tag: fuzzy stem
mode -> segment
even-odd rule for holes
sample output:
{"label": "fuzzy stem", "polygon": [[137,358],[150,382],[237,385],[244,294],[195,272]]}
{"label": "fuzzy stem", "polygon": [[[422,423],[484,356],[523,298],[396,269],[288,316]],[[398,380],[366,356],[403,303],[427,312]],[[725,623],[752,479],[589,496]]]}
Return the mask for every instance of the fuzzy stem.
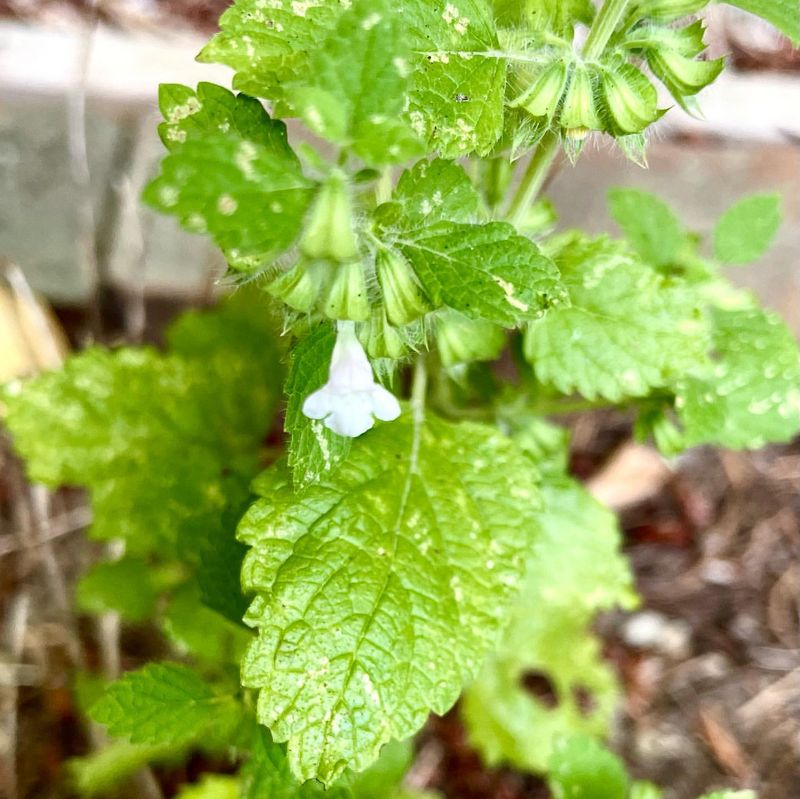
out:
{"label": "fuzzy stem", "polygon": [[514,225],[520,225],[533,202],[543,186],[558,151],[559,139],[558,134],[553,131],[548,131],[541,140],[537,146],[527,165],[520,182],[510,202],[506,216]]}
{"label": "fuzzy stem", "polygon": [[630,0],[605,0],[595,19],[583,48],[582,55],[585,60],[593,60],[599,58],[626,12]]}
{"label": "fuzzy stem", "polygon": [[416,423],[421,423],[424,417],[427,388],[427,376],[426,359],[425,355],[420,354],[415,361],[411,394],[411,405],[414,417]]}

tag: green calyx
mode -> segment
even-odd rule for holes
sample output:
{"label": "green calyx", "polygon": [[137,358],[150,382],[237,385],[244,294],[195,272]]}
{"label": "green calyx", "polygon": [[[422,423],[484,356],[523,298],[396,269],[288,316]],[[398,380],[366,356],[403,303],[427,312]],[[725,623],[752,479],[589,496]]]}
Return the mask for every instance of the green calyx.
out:
{"label": "green calyx", "polygon": [[360,255],[354,229],[353,210],[350,192],[343,176],[335,172],[323,183],[311,208],[305,229],[300,241],[300,252],[310,259],[325,259],[339,263],[345,263],[355,260]]}
{"label": "green calyx", "polygon": [[472,320],[455,311],[447,310],[437,317],[435,325],[435,341],[443,365],[448,368],[461,364],[477,361],[486,361],[496,359],[505,344],[505,334],[502,328],[483,320]]}
{"label": "green calyx", "polygon": [[568,78],[567,66],[565,62],[559,59],[548,66],[522,95],[511,103],[512,106],[522,106],[530,114],[535,117],[545,117],[551,121],[557,110],[567,84]]}
{"label": "green calyx", "polygon": [[684,98],[693,96],[716,79],[724,67],[724,58],[709,61],[697,60],[705,48],[703,23],[698,21],[680,28],[672,28],[655,25],[645,25],[630,32],[622,43],[624,48],[646,58],[648,64],[653,73],[665,86],[680,104],[685,105]]}
{"label": "green calyx", "polygon": [[647,55],[648,63],[653,72],[664,84],[673,96],[679,101],[684,96],[692,96],[715,80],[722,70],[724,65],[724,60],[720,58],[712,61],[699,61],[669,49],[655,49]]}
{"label": "green calyx", "polygon": [[661,115],[657,106],[657,94],[654,87],[641,71],[629,64],[623,64],[615,68],[603,68],[601,75],[602,94],[611,130],[617,135],[624,135],[641,132]]}
{"label": "green calyx", "polygon": [[317,304],[318,299],[330,281],[333,268],[327,262],[321,261],[310,262],[302,260],[281,274],[266,286],[266,291],[274,297],[284,302],[292,309],[306,313],[311,312]]}
{"label": "green calyx", "polygon": [[407,357],[410,351],[418,349],[422,342],[423,337],[422,332],[423,326],[420,322],[402,327],[397,327],[391,324],[387,317],[386,308],[382,306],[376,306],[373,310],[369,321],[359,327],[357,333],[370,358],[387,358],[396,360]]}
{"label": "green calyx", "polygon": [[560,120],[561,127],[565,130],[566,135],[573,138],[583,138],[587,132],[603,130],[604,126],[601,118],[598,112],[596,100],[596,72],[594,68],[584,64],[576,64],[568,87],[565,95]]}
{"label": "green calyx", "polygon": [[387,319],[394,325],[405,325],[417,319],[428,312],[431,308],[413,270],[402,255],[382,247],[376,254],[376,272],[383,296]]}
{"label": "green calyx", "polygon": [[322,303],[322,311],[329,319],[340,320],[366,321],[370,315],[370,308],[367,285],[361,261],[352,261],[336,267],[325,297]]}

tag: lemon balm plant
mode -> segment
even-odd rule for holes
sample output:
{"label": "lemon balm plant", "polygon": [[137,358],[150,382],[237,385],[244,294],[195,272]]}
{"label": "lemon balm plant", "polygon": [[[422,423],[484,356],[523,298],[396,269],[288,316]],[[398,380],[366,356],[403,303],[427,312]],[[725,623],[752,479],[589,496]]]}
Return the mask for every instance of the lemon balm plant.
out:
{"label": "lemon balm plant", "polygon": [[[146,348],[88,349],[57,371],[4,388],[6,421],[35,481],[87,486],[94,510],[93,537],[124,541],[124,557],[95,566],[78,585],[77,602],[88,612],[115,611],[131,621],[152,620],[171,644],[176,657],[132,671],[97,694],[84,674],[78,696],[117,741],[74,766],[78,786],[91,794],[143,764],[174,760],[197,748],[225,756],[239,769],[186,788],[185,797],[400,796],[412,739],[431,713],[445,713],[459,699],[470,739],[486,760],[544,773],[565,735],[580,734],[577,762],[606,731],[616,697],[615,681],[588,629],[598,609],[636,603],[614,518],[566,472],[566,432],[546,418],[577,406],[621,406],[635,415],[637,433],[671,455],[702,443],[741,449],[789,439],[800,429],[800,369],[796,344],[783,322],[725,281],[720,266],[757,260],[781,221],[776,196],[743,199],[722,217],[709,248],[658,199],[642,192],[615,190],[609,206],[626,239],[552,231],[552,212],[539,193],[561,150],[574,161],[589,138],[609,135],[630,158],[643,160],[647,128],[663,114],[655,84],[685,108],[722,71],[723,61],[705,59],[700,0],[507,0],[236,0],[199,58],[234,68],[233,91],[213,84],[161,86],[165,158],[144,199],[222,248],[238,292],[215,312],[187,314],[172,327],[164,353]],[[797,41],[800,11],[791,1],[741,0]],[[533,668],[549,674],[560,702],[548,709],[520,687],[520,676]],[[282,402],[285,453],[264,444]],[[513,381],[491,365],[502,357],[515,366]],[[585,691],[593,697],[591,713],[578,706]],[[603,797],[629,793],[608,783]]]}

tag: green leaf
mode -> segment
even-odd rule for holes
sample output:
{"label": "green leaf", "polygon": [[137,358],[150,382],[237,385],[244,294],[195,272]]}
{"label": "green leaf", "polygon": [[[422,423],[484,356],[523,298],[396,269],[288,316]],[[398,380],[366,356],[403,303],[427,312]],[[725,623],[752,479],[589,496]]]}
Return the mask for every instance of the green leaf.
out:
{"label": "green leaf", "polygon": [[413,750],[411,739],[404,741],[392,741],[386,744],[381,751],[379,759],[369,768],[362,772],[353,774],[350,780],[354,799],[388,799],[395,796],[394,791],[401,783],[413,759]]}
{"label": "green leaf", "polygon": [[261,728],[256,731],[249,759],[241,770],[242,788],[241,799],[330,799],[352,799],[352,793],[347,780],[343,780],[327,790],[317,781],[311,780],[301,784],[292,773],[283,746],[273,742],[267,729]]}
{"label": "green leaf", "polygon": [[800,5],[794,0],[724,0],[730,4],[757,15],[768,21],[789,38],[796,47],[800,47]]}
{"label": "green leaf", "polygon": [[97,564],[81,578],[76,589],[76,604],[80,611],[87,613],[99,614],[109,611],[118,612],[122,618],[131,621],[141,621],[152,615],[160,590],[151,566],[143,559],[128,556],[118,561]]}
{"label": "green leaf", "polygon": [[376,214],[380,222],[388,222],[393,219],[407,229],[413,229],[446,221],[463,223],[476,221],[480,203],[479,195],[463,168],[455,163],[441,159],[435,159],[431,161],[421,160],[401,175],[392,197],[392,202],[378,209]]}
{"label": "green leaf", "polygon": [[237,664],[252,637],[250,631],[217,613],[204,605],[199,587],[194,581],[189,581],[175,591],[170,599],[163,617],[164,632],[179,652],[191,653],[196,659],[218,666],[222,663]]}
{"label": "green leaf", "polygon": [[214,774],[205,774],[197,783],[185,786],[176,794],[176,799],[240,799],[239,784],[238,778],[234,776],[226,776]]}
{"label": "green leaf", "polygon": [[339,0],[273,0],[266,4],[261,0],[239,0],[223,13],[219,21],[220,31],[203,49],[197,58],[200,62],[225,64],[235,69],[234,87],[249,94],[279,101],[284,100],[284,89],[290,82],[308,75],[310,68],[310,54],[334,27],[341,13],[350,4]]}
{"label": "green leaf", "polygon": [[322,422],[308,418],[302,412],[303,403],[309,395],[324,385],[328,378],[331,357],[336,338],[334,327],[327,325],[317,325],[310,335],[299,341],[293,349],[285,391],[288,398],[285,420],[285,430],[290,436],[288,451],[288,461],[293,473],[295,485],[299,488],[332,475],[349,453],[352,439],[337,435],[324,426]]}
{"label": "green leaf", "polygon": [[376,759],[380,747],[392,738],[405,739],[421,727],[430,711],[442,714],[454,703],[464,683],[472,678],[506,620],[507,608],[516,594],[538,500],[534,470],[508,439],[487,427],[469,424],[454,425],[434,418],[412,420],[408,412],[397,421],[371,431],[353,442],[351,453],[335,475],[294,493],[287,468],[278,466],[263,474],[257,487],[261,496],[239,525],[239,538],[252,547],[243,569],[243,585],[257,593],[246,620],[260,631],[243,662],[242,683],[260,690],[257,715],[279,741],[288,741],[289,762],[298,778],[316,777],[329,784],[347,765],[359,771]]}
{"label": "green leaf", "polygon": [[237,721],[240,711],[232,696],[217,696],[206,683],[191,669],[172,663],[152,663],[137,671],[128,673],[109,687],[103,696],[90,710],[91,719],[105,725],[112,736],[130,739],[131,743],[175,745],[200,738],[211,726],[230,726]]}
{"label": "green leaf", "polygon": [[735,790],[722,790],[706,794],[699,799],[757,799],[757,795],[754,791],[748,790],[739,791]]}
{"label": "green leaf", "polygon": [[[604,735],[617,702],[618,690],[613,672],[601,659],[599,644],[588,629],[595,612],[618,604],[630,608],[635,602],[629,565],[619,551],[620,535],[615,515],[592,498],[575,480],[553,474],[546,479],[542,489],[546,507],[538,515],[539,536],[534,543],[523,592],[498,650],[489,657],[475,682],[467,688],[461,709],[470,740],[490,765],[506,763],[527,771],[544,772],[558,736],[576,732]],[[531,673],[548,677],[556,704],[552,707],[523,687],[524,676]],[[587,700],[592,703],[588,709],[581,704]]]}
{"label": "green leaf", "polygon": [[232,135],[241,140],[249,140],[262,146],[267,150],[288,161],[296,160],[288,142],[285,123],[271,119],[265,114],[263,106],[256,100],[243,94],[236,95],[224,87],[208,82],[200,82],[196,90],[180,84],[160,84],[159,89],[159,109],[165,121],[157,127],[163,144],[170,150],[179,150],[187,141],[202,140],[215,136]]}
{"label": "green leaf", "polygon": [[678,219],[674,215],[668,206],[652,194],[634,189],[612,189],[609,193],[609,203],[611,215],[623,230],[634,249],[644,261],[658,267],[669,265],[674,262],[686,240],[687,235]]}
{"label": "green leaf", "polygon": [[744,264],[760,259],[770,246],[781,224],[781,197],[777,194],[760,194],[744,198],[728,209],[719,220],[714,231],[714,250],[717,260],[727,264]]}
{"label": "green leaf", "polygon": [[159,211],[177,216],[187,231],[210,234],[234,268],[248,270],[279,254],[290,246],[298,236],[313,195],[313,183],[303,176],[299,161],[287,143],[284,122],[271,119],[257,100],[241,95],[236,97],[226,90],[211,84],[201,84],[195,94],[185,87],[168,86],[162,93],[161,106],[167,122],[159,129],[171,152],[162,161],[160,175],[145,188],[143,199]]}
{"label": "green leaf", "polygon": [[508,327],[514,327],[524,320],[539,319],[547,309],[565,302],[566,296],[556,268],[530,240],[520,235],[508,223],[494,222],[481,225],[449,222],[440,222],[431,226],[394,234],[392,244],[411,264],[426,293],[435,305],[445,304],[471,318],[493,322]]}
{"label": "green leaf", "polygon": [[595,740],[587,736],[573,736],[557,742],[550,760],[548,780],[554,799],[571,799],[576,796],[585,799],[627,799],[629,780],[623,763],[614,755]]}
{"label": "green leaf", "polygon": [[631,785],[628,799],[663,799],[663,791],[658,787],[650,782],[640,781],[636,781]]}
{"label": "green leaf", "polygon": [[311,56],[309,72],[293,84],[288,93],[298,114],[314,132],[331,142],[350,148],[368,164],[378,165],[403,161],[422,151],[422,143],[410,128],[406,114],[410,49],[401,16],[402,8],[385,0],[356,0],[351,9],[341,16],[335,28]]}
{"label": "green leaf", "polygon": [[578,23],[589,25],[594,17],[595,9],[590,0],[495,0],[494,4],[496,16],[499,22],[504,25],[526,24],[526,30],[550,33],[567,38],[571,41],[574,27]]}
{"label": "green leaf", "polygon": [[[235,539],[235,528],[250,498],[249,491],[245,491],[245,485],[228,481],[225,486],[227,506],[221,515],[218,524],[208,525],[201,531],[184,529],[179,543],[182,557],[194,566],[194,572],[203,605],[230,620],[240,625],[249,602],[241,590],[240,577],[241,565],[247,549]],[[236,501],[237,497],[241,497],[241,501]]]}
{"label": "green leaf", "polygon": [[256,304],[244,292],[212,313],[186,315],[170,335],[175,354],[163,355],[149,348],[124,348],[113,352],[95,347],[69,359],[61,370],[7,386],[2,397],[7,407],[7,423],[32,479],[51,486],[82,485],[90,489],[94,517],[92,536],[103,539],[124,538],[131,554],[161,550],[172,553],[180,539],[225,534],[220,519],[232,504],[237,506],[256,467],[262,441],[271,424],[280,385],[280,367],[274,331],[262,296]]}
{"label": "green leaf", "polygon": [[800,358],[794,336],[778,315],[757,309],[743,310],[715,310],[712,315],[714,324],[713,336],[714,362],[708,368],[680,382],[676,391],[675,408],[684,427],[684,446],[712,443],[733,449],[758,448],[769,442],[788,442],[800,429]]}
{"label": "green leaf", "polygon": [[652,389],[664,386],[704,361],[708,347],[708,331],[697,306],[699,297],[675,280],[669,280],[627,253],[622,246],[603,237],[591,241],[575,236],[555,257],[571,299],[571,306],[551,309],[543,318],[530,324],[525,334],[524,351],[538,379],[567,394],[577,391],[588,399],[602,397],[615,402],[648,394]]}
{"label": "green leaf", "polygon": [[446,305],[469,317],[512,327],[527,319],[539,318],[546,308],[565,302],[566,295],[555,267],[530,240],[518,234],[512,226],[505,223],[470,224],[478,215],[481,200],[461,166],[437,159],[430,162],[421,161],[401,176],[391,201],[380,206],[375,212],[376,230],[385,247],[394,251],[411,265],[428,298],[437,306]]}
{"label": "green leaf", "polygon": [[417,56],[412,77],[411,118],[415,131],[429,140],[432,146],[445,158],[456,158],[475,153],[481,156],[488,155],[502,134],[507,65],[499,46],[490,3],[486,0],[416,0],[404,6],[404,14]]}
{"label": "green leaf", "polygon": [[111,742],[101,749],[86,756],[69,760],[67,764],[70,779],[81,797],[92,797],[98,795],[107,795],[116,786],[143,767],[150,763],[166,763],[173,766],[184,754],[182,749],[169,746],[136,744],[121,740]]}

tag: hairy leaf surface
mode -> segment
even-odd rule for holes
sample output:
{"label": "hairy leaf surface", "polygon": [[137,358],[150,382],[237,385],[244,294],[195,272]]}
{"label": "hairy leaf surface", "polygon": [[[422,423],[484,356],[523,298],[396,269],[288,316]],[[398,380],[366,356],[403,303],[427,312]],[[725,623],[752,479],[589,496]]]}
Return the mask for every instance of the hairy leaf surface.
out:
{"label": "hairy leaf surface", "polygon": [[236,70],[233,87],[246,93],[276,101],[284,100],[284,85],[308,74],[310,67],[310,54],[334,27],[340,15],[350,4],[344,0],[238,0],[223,13],[219,21],[220,30],[203,49],[198,57],[198,61],[225,64]]}
{"label": "hairy leaf surface", "polygon": [[405,8],[407,22],[417,56],[414,66],[411,117],[416,131],[430,141],[432,146],[445,158],[458,158],[474,152],[480,155],[488,154],[502,134],[507,65],[499,44],[493,18],[491,3],[485,0],[417,0]]}
{"label": "hairy leaf surface", "polygon": [[386,0],[356,0],[351,9],[341,16],[336,27],[310,58],[310,69],[290,90],[293,105],[310,129],[327,140],[350,148],[367,163],[378,165],[403,161],[423,150],[422,142],[410,128],[406,113],[410,49],[400,8]]}

